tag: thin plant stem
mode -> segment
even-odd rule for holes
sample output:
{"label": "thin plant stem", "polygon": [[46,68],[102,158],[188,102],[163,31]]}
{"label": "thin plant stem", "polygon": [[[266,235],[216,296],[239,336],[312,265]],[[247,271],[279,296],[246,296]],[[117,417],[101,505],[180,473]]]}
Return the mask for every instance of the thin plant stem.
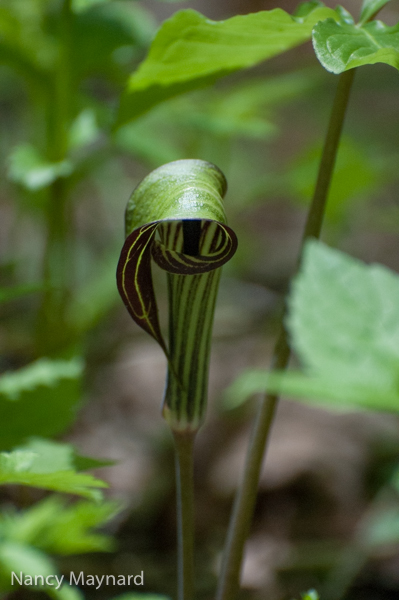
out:
{"label": "thin plant stem", "polygon": [[[261,399],[255,421],[250,441],[242,480],[237,492],[228,531],[216,600],[234,600],[239,590],[241,568],[245,543],[249,533],[256,500],[258,485],[265,452],[279,397],[275,394],[267,394]],[[308,213],[298,259],[299,265],[305,243],[310,237],[318,238],[320,234],[330,185],[343,124],[355,70],[350,70],[340,75],[318,172],[318,176],[312,201]],[[284,370],[289,365],[290,351],[287,333],[284,326],[284,313],[280,323],[280,330],[274,350],[272,361],[272,370]]]}
{"label": "thin plant stem", "polygon": [[[46,220],[47,236],[43,259],[43,279],[45,289],[38,315],[37,332],[37,345],[39,353],[51,353],[61,347],[68,337],[68,329],[65,316],[71,268],[70,229],[71,222],[68,201],[69,184],[65,178],[58,178],[48,187]],[[58,20],[59,36],[58,58],[46,99],[47,123],[47,159],[52,162],[61,162],[66,158],[68,150],[68,131],[71,114],[72,82],[71,78],[70,55],[72,40],[72,15],[71,0],[63,0]]]}
{"label": "thin plant stem", "polygon": [[194,501],[193,478],[193,451],[195,432],[179,432],[173,431],[174,438],[176,462],[177,515],[178,545],[178,596],[179,600],[193,600],[194,594]]}

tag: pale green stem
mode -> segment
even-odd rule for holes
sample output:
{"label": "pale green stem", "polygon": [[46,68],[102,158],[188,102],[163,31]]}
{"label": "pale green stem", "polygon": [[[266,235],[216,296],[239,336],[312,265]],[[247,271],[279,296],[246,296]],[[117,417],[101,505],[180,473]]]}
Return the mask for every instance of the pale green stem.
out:
{"label": "pale green stem", "polygon": [[[241,568],[245,543],[249,533],[256,500],[258,486],[265,450],[268,440],[278,401],[278,395],[267,393],[260,403],[252,433],[242,480],[237,492],[229,527],[216,600],[234,600],[239,590]],[[308,214],[299,255],[299,262],[305,242],[311,237],[319,238],[321,229],[330,185],[349,96],[355,70],[350,70],[340,75],[322,155],[314,194]],[[272,362],[272,370],[283,370],[287,367],[290,356],[290,349],[285,328],[284,329],[284,314],[281,320],[280,331],[274,351]]]}
{"label": "pale green stem", "polygon": [[178,596],[179,600],[193,600],[194,596],[194,501],[193,478],[193,449],[195,436],[195,432],[173,432],[174,438],[176,462],[177,515],[178,547]]}

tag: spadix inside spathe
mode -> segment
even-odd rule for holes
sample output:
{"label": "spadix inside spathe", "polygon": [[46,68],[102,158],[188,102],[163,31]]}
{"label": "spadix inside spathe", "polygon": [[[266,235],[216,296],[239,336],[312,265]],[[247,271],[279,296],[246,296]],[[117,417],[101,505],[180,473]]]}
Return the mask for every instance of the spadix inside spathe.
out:
{"label": "spadix inside spathe", "polygon": [[[213,316],[220,274],[217,270],[232,257],[237,247],[237,240],[233,231],[227,226],[223,205],[223,196],[227,187],[224,176],[218,168],[207,162],[196,160],[183,160],[167,164],[148,175],[135,189],[128,203],[126,214],[126,240],[121,253],[117,271],[118,289],[129,312],[135,322],[157,340],[168,358],[168,382],[165,397],[165,416],[174,429],[197,428],[201,421],[206,402],[208,367]],[[166,345],[159,324],[158,313],[151,272],[151,258],[167,273],[169,302],[169,339]]]}

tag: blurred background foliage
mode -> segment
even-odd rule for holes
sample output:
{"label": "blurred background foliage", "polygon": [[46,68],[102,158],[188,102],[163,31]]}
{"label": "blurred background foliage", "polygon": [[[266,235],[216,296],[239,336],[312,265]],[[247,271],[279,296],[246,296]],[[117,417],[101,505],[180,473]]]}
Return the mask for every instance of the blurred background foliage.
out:
{"label": "blurred background foliage", "polygon": [[[0,550],[0,589],[11,600],[46,597],[41,593],[27,589],[10,592],[9,571],[108,574],[145,574],[145,591],[175,596],[174,476],[171,441],[159,413],[165,366],[160,350],[132,324],[116,293],[115,269],[123,238],[123,212],[132,189],[152,168],[179,158],[199,158],[216,163],[228,178],[227,214],[241,244],[234,261],[225,267],[216,318],[210,397],[210,415],[197,444],[197,507],[199,598],[211,598],[230,505],[254,407],[252,403],[226,411],[220,401],[223,389],[245,366],[267,366],[284,294],[294,269],[304,216],[313,186],[336,79],[321,68],[308,44],[242,73],[231,75],[212,86],[166,101],[118,129],[114,126],[119,100],[129,76],[143,58],[160,22],[180,8],[195,8],[214,20],[279,6],[293,13],[295,3],[263,0],[194,0],[187,2],[152,0],[0,0],[0,98],[2,186],[0,192],[0,321],[1,369],[6,373],[0,380],[1,449],[0,480],[11,485],[1,487]],[[243,575],[244,597],[287,600],[312,587],[326,590],[322,600],[374,600],[396,598],[399,590],[399,522],[396,466],[399,447],[399,427],[393,417],[330,413],[284,401],[281,406],[265,468]],[[381,262],[399,271],[399,252],[397,73],[383,64],[358,70],[330,196],[324,239],[362,259]],[[53,597],[68,600],[114,597],[137,590],[87,588],[82,592],[66,589]],[[398,4],[392,1],[380,15],[389,25],[398,22]],[[81,471],[91,469],[110,485],[106,501],[98,501],[101,481]],[[84,500],[49,495],[45,490],[84,495]],[[162,308],[166,307],[163,278],[157,274]],[[361,5],[353,0],[345,7],[357,15]],[[105,534],[92,529],[107,522]]]}

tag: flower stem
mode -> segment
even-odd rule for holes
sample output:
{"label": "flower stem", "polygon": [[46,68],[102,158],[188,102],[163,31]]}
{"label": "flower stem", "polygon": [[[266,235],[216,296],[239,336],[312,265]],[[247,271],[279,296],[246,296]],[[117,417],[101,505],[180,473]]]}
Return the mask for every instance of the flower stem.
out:
{"label": "flower stem", "polygon": [[[242,480],[236,496],[228,532],[216,600],[233,600],[239,591],[240,583],[240,575],[245,543],[249,533],[254,510],[263,459],[278,401],[277,394],[266,394],[260,403],[255,421],[249,446]],[[341,74],[339,79],[321,159],[313,198],[309,209],[302,239],[298,262],[300,262],[304,244],[311,237],[318,238],[320,234],[330,185],[349,96],[355,70],[350,70]],[[284,324],[284,313],[280,323],[280,330],[274,350],[272,361],[272,370],[283,370],[287,367],[290,356],[290,349]]]}
{"label": "flower stem", "polygon": [[193,479],[193,449],[195,436],[195,432],[188,431],[182,432],[173,431],[174,436],[176,463],[177,512],[178,544],[178,596],[179,600],[193,600],[194,594],[194,502]]}

